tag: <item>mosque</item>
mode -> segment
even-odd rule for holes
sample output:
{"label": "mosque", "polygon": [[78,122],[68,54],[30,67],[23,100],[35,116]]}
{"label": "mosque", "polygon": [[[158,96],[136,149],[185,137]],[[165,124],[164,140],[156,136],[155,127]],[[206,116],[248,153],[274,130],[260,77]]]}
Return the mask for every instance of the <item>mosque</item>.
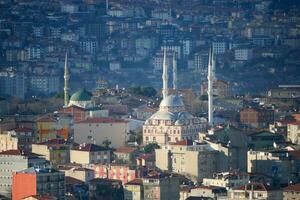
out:
{"label": "mosque", "polygon": [[170,142],[175,142],[186,139],[194,140],[198,139],[198,133],[207,129],[207,120],[204,118],[199,118],[194,116],[185,110],[185,106],[181,97],[177,92],[177,67],[175,55],[173,57],[173,89],[175,92],[175,94],[168,94],[168,67],[166,63],[166,50],[164,50],[163,73],[162,77],[163,81],[163,98],[160,104],[159,110],[155,113],[144,123],[143,128],[143,143],[146,144],[152,143],[156,143],[160,145],[164,145]]}
{"label": "mosque", "polygon": [[81,89],[73,94],[72,94],[70,98],[69,97],[69,82],[70,76],[68,68],[68,64],[67,62],[68,58],[66,53],[65,59],[64,76],[64,107],[59,111],[62,113],[71,114],[74,118],[75,122],[83,120],[89,117],[108,117],[108,110],[104,110],[97,106],[96,106],[92,100],[92,93],[88,91],[85,89]]}

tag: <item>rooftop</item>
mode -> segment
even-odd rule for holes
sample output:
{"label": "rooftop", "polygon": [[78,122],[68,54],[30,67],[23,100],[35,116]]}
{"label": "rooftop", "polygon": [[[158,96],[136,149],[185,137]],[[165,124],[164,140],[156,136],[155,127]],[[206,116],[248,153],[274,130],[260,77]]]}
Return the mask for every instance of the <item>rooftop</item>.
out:
{"label": "rooftop", "polygon": [[78,123],[126,123],[126,121],[121,119],[117,119],[105,117],[96,117],[94,118],[90,118],[77,122]]}
{"label": "rooftop", "polygon": [[42,155],[32,153],[30,152],[26,152],[19,150],[6,150],[8,151],[4,151],[0,152],[0,155],[8,155],[21,156],[25,156],[29,158],[37,158]]}
{"label": "rooftop", "polygon": [[143,185],[143,180],[138,178],[136,179],[135,179],[125,184],[128,185]]}
{"label": "rooftop", "polygon": [[119,147],[121,148],[117,148],[115,151],[115,153],[131,153],[135,151],[136,150],[138,150],[136,148],[132,147]]}
{"label": "rooftop", "polygon": [[283,191],[286,192],[292,191],[295,192],[300,192],[300,183],[298,183],[296,184],[290,185],[284,188]]}
{"label": "rooftop", "polygon": [[98,145],[87,143],[89,144],[81,144],[75,147],[74,146],[72,150],[83,151],[89,152],[102,151],[108,151],[109,149]]}

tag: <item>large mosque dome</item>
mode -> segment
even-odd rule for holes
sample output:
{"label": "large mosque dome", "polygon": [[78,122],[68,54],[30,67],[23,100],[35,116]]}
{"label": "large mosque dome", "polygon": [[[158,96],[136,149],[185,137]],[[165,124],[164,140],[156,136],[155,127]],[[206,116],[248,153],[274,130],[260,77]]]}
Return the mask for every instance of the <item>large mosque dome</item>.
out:
{"label": "large mosque dome", "polygon": [[92,101],[91,103],[92,95],[92,94],[85,89],[82,89],[78,91],[72,95],[70,99],[69,106],[73,105],[84,108],[88,108],[92,106]]}
{"label": "large mosque dome", "polygon": [[161,107],[184,107],[184,104],[180,96],[176,95],[170,95],[168,96],[164,99],[161,101],[160,106]]}

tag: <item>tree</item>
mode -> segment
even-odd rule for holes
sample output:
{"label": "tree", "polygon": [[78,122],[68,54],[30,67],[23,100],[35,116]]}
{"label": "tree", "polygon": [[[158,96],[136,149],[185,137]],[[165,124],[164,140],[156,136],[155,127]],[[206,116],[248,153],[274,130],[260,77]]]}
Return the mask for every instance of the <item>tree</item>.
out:
{"label": "tree", "polygon": [[101,143],[105,146],[103,147],[109,148],[109,147],[111,143],[111,141],[107,139],[105,140]]}
{"label": "tree", "polygon": [[144,152],[147,153],[151,153],[155,151],[153,150],[160,148],[160,146],[156,143],[151,143],[147,145],[144,147]]}
{"label": "tree", "polygon": [[147,86],[145,87],[137,86],[133,86],[129,88],[128,91],[133,94],[138,95],[150,97],[154,97],[157,93],[155,89],[152,87]]}

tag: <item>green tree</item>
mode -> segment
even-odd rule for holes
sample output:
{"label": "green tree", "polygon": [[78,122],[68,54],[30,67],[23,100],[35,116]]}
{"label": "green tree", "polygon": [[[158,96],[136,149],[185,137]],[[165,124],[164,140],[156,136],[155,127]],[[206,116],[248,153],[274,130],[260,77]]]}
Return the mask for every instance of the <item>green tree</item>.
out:
{"label": "green tree", "polygon": [[111,144],[111,141],[107,139],[105,140],[101,143],[105,146],[103,147],[109,148]]}
{"label": "green tree", "polygon": [[147,145],[144,147],[144,152],[147,153],[151,153],[155,151],[153,150],[160,148],[160,146],[156,143],[151,143]]}

